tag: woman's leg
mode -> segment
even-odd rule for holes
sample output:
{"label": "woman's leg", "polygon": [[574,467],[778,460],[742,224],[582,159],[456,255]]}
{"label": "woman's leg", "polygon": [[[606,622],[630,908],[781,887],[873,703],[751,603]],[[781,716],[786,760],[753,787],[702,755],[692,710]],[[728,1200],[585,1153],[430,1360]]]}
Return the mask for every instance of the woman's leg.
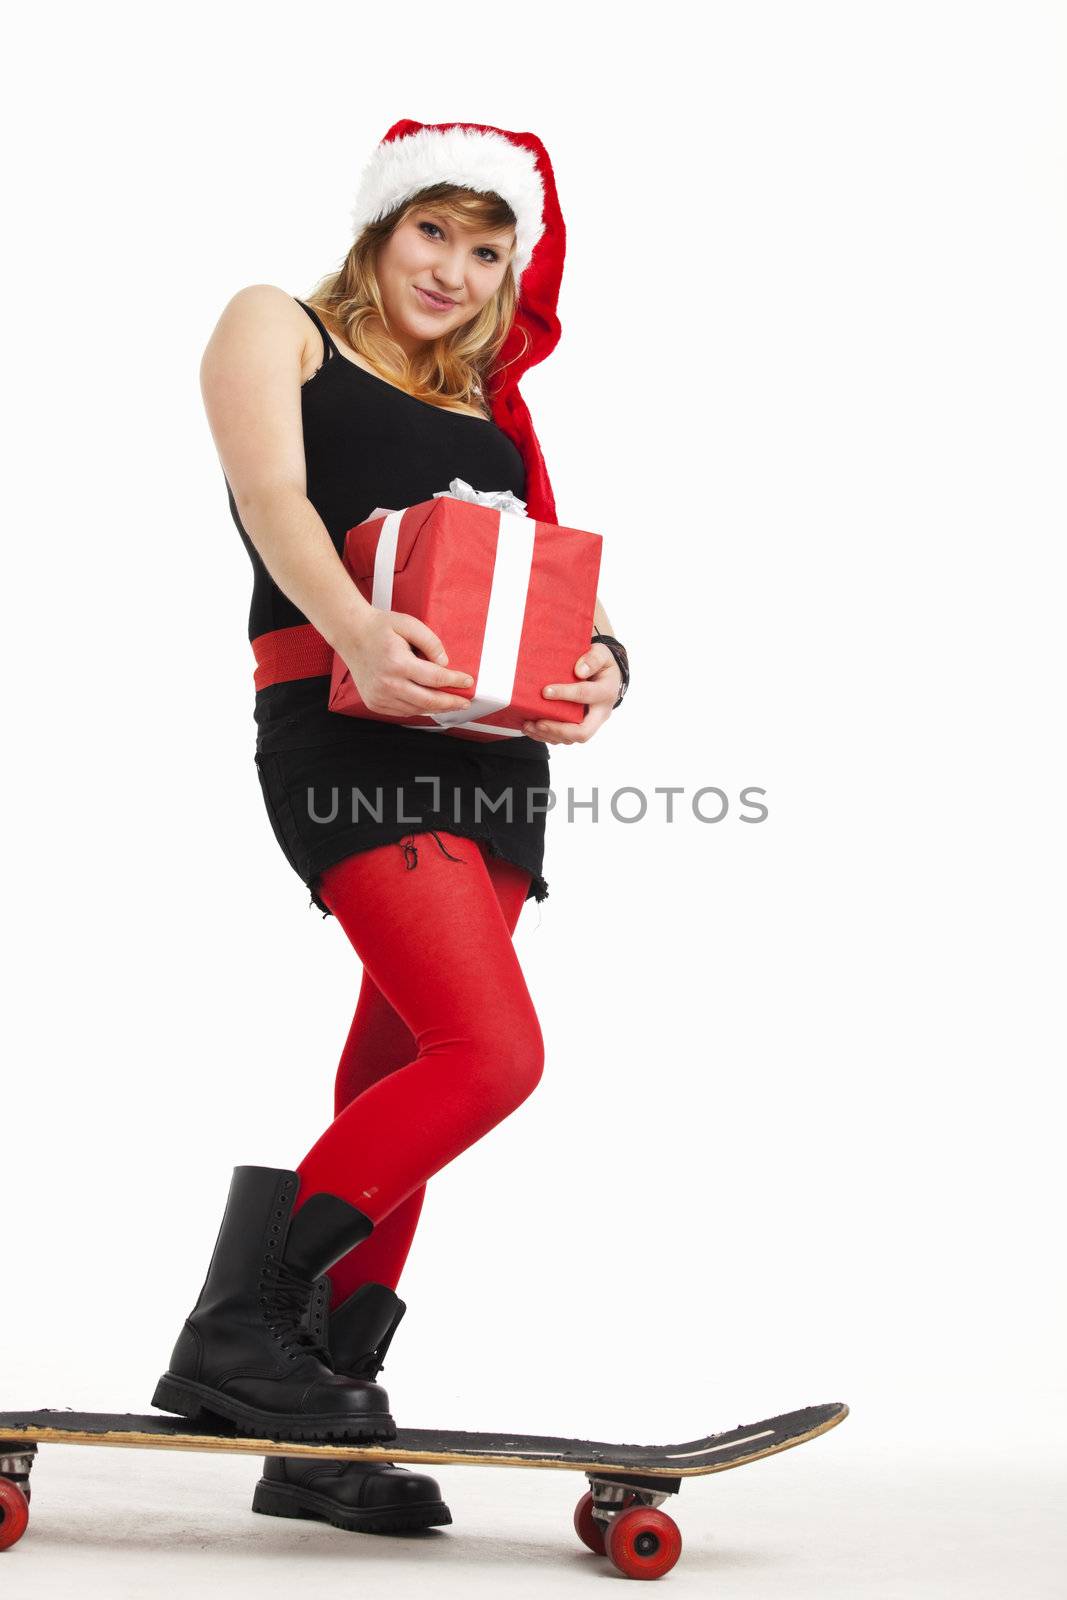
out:
{"label": "woman's leg", "polygon": [[[374,1084],[411,1061],[417,1054],[417,1045],[410,1030],[383,995],[365,967],[353,1021],[341,1057],[335,1081],[334,1117]],[[382,1220],[368,1239],[351,1250],[328,1270],[332,1285],[331,1309],[341,1303],[363,1283],[374,1281],[396,1289],[420,1217],[425,1191],[423,1183]]]}
{"label": "woman's leg", "polygon": [[[358,1001],[335,1077],[334,1106],[335,1118],[367,1088],[416,1058],[419,1050],[413,1034],[364,968]],[[364,1283],[374,1281],[396,1289],[414,1238],[426,1191],[424,1182],[382,1219],[371,1236],[340,1259],[329,1271],[332,1286],[331,1307],[336,1307]],[[483,857],[509,932],[513,936],[530,885],[530,872],[491,854],[483,847]]]}
{"label": "woman's leg", "polygon": [[[376,1079],[342,1110],[297,1167],[301,1184],[296,1210],[316,1191],[336,1194],[367,1213],[377,1226],[439,1170],[513,1111],[534,1090],[543,1069],[543,1037],[511,938],[514,923],[506,917],[481,845],[460,835],[416,833],[413,845],[390,844],[346,858],[321,874],[320,892],[348,936],[374,984],[411,1033],[417,1050],[405,1064]],[[511,877],[511,895],[518,894],[519,878]]]}

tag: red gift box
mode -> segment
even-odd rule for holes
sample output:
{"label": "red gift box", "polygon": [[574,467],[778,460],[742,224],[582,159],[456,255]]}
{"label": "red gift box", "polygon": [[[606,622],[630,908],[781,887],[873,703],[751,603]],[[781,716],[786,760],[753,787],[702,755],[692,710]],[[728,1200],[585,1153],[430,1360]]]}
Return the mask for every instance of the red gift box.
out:
{"label": "red gift box", "polygon": [[328,709],[332,711],[479,741],[521,736],[523,722],[547,716],[559,722],[581,722],[586,711],[582,702],[544,699],[542,689],[546,684],[576,682],[574,664],[591,643],[603,540],[599,534],[535,520],[515,513],[443,495],[399,511],[379,510],[347,532],[342,561],[366,600],[379,609],[418,616],[443,642],[450,670],[467,672],[475,679],[472,689],[448,688],[470,700],[469,709],[398,716],[368,711],[342,657],[334,652]]}

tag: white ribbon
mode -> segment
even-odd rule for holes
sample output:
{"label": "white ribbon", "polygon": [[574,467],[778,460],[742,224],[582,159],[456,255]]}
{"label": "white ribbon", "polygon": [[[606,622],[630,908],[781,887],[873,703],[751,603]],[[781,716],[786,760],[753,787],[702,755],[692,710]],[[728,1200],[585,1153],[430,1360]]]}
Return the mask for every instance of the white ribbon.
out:
{"label": "white ribbon", "polygon": [[508,489],[497,491],[477,491],[466,481],[458,477],[451,480],[447,490],[434,492],[433,498],[449,497],[472,503],[481,504],[493,509],[525,514],[527,508],[525,502],[519,499]]}
{"label": "white ribbon", "polygon": [[[461,710],[425,713],[436,725],[408,724],[422,731],[439,732],[453,725],[506,737],[522,737],[522,731],[476,720],[507,708],[513,697],[522,629],[533,562],[536,520],[501,508],[495,561],[478,674],[469,704]],[[386,612],[392,610],[395,567],[402,511],[387,514],[376,546],[371,605]]]}

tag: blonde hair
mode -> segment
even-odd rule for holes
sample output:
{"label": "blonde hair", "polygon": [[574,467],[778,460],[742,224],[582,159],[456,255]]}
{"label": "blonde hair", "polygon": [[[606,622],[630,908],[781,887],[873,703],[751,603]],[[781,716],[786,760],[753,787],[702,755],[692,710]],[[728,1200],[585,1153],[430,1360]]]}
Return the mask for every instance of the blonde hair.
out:
{"label": "blonde hair", "polygon": [[509,264],[498,289],[473,320],[430,342],[411,358],[390,334],[376,271],[377,251],[411,212],[430,204],[449,220],[468,227],[495,230],[517,223],[513,211],[501,197],[446,183],[425,188],[380,221],[367,225],[350,248],[340,268],[322,279],[305,299],[317,310],[325,313],[341,328],[345,341],[371,364],[380,375],[413,396],[449,409],[487,412],[484,382],[514,323],[519,293]]}

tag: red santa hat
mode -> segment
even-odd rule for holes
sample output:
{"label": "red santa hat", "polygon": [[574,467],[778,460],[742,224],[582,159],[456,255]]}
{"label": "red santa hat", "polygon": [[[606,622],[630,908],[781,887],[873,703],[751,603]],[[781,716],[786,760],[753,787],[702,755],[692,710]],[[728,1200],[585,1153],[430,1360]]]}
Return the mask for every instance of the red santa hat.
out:
{"label": "red santa hat", "polygon": [[526,471],[526,502],[529,516],[556,523],[554,496],[530,414],[517,385],[524,372],[546,358],[558,342],[562,330],[556,313],[565,252],[565,230],[548,153],[536,135],[469,123],[426,124],[403,119],[390,128],[363,169],[352,216],[356,237],[367,224],[382,219],[423,189],[444,182],[501,196],[516,216],[516,246],[511,265],[519,295],[515,320],[487,378],[486,394],[494,421],[519,449]]}

